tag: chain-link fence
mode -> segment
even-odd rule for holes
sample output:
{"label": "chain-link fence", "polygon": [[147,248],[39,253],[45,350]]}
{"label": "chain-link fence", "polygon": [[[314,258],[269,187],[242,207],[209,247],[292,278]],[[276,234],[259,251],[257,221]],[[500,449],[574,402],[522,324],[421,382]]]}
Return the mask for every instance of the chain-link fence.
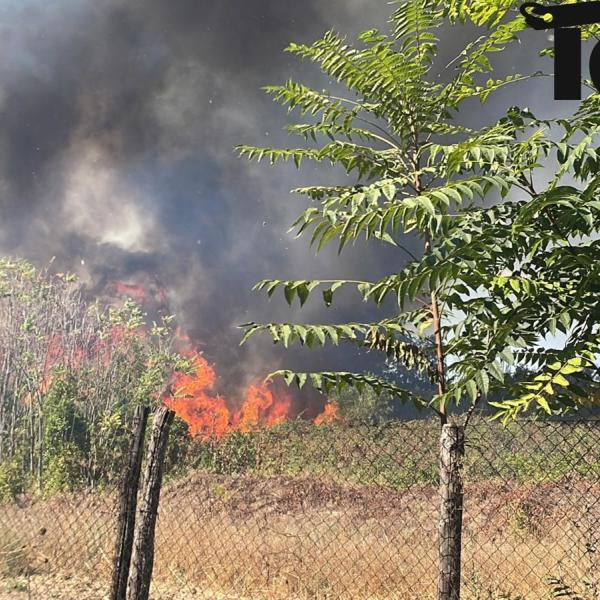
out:
{"label": "chain-link fence", "polygon": [[[438,527],[440,516],[439,467],[440,425],[432,421],[395,422],[377,426],[331,423],[318,426],[298,421],[251,433],[237,433],[219,440],[197,441],[180,448],[174,439],[160,505],[156,541],[152,598],[263,599],[414,599],[435,598],[438,574]],[[462,534],[462,599],[540,599],[552,597],[553,589],[572,587],[584,599],[600,599],[600,420],[560,422],[517,422],[505,427],[482,418],[472,420],[466,431],[463,467],[464,504]],[[0,505],[0,598],[104,598],[109,590],[117,514],[115,489],[46,496],[21,495]]]}

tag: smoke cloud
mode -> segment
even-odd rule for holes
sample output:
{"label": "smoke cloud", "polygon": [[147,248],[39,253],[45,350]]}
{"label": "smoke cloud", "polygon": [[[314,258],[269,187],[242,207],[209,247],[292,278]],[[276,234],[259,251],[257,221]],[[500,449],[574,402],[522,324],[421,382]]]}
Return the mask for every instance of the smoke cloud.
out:
{"label": "smoke cloud", "polygon": [[[267,304],[263,297],[249,292],[253,282],[264,277],[301,278],[327,276],[376,278],[402,265],[404,259],[395,249],[368,249],[359,245],[338,259],[334,250],[315,257],[303,240],[294,240],[285,232],[302,207],[302,200],[289,195],[291,187],[336,179],[326,168],[313,167],[301,173],[288,166],[272,169],[243,162],[232,150],[237,143],[286,145],[291,143],[282,129],[288,116],[261,91],[261,86],[293,78],[319,86],[326,85],[315,68],[281,52],[290,41],[312,41],[330,27],[353,34],[360,30],[383,26],[391,8],[388,3],[362,0],[251,1],[146,0],[87,2],[79,0],[8,0],[0,9],[0,174],[0,252],[26,257],[42,265],[55,255],[58,267],[75,271],[98,292],[112,281],[160,281],[167,289],[173,311],[230,383],[237,385],[279,366],[283,357],[293,367],[323,366],[324,354],[294,353],[284,355],[264,339],[239,350],[239,322],[285,319],[331,320],[320,302],[310,302],[300,314],[277,299]],[[337,318],[369,318],[367,307],[344,295]],[[342,368],[354,356],[343,350],[327,358],[330,368]],[[552,98],[548,84],[529,89],[533,98]],[[529,68],[534,54],[531,48],[520,57],[520,69]],[[491,105],[478,119],[493,114],[496,105]],[[450,51],[459,41],[448,40],[445,47]]]}

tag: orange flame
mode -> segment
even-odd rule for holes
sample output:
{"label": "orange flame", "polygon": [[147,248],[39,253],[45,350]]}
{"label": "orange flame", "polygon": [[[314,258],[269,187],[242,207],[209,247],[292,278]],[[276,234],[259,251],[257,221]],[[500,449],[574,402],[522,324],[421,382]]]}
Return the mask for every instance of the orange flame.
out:
{"label": "orange flame", "polygon": [[143,304],[147,299],[147,294],[146,289],[140,286],[119,281],[114,283],[114,290],[117,295],[130,298],[139,304]]}
{"label": "orange flame", "polygon": [[[215,367],[196,351],[197,346],[179,327],[175,333],[176,345],[179,353],[189,359],[192,365],[191,374],[178,373],[173,376],[170,388],[173,393],[163,398],[164,403],[187,423],[190,435],[201,439],[218,438],[235,431],[248,432],[258,428],[275,426],[297,415],[291,394],[281,390],[273,391],[268,383],[252,382],[244,392],[242,401],[234,403],[240,408],[232,410],[226,399],[215,390],[217,379]],[[147,300],[147,289],[143,286],[115,282],[114,289],[118,295],[127,295],[142,303]],[[335,418],[335,410],[327,403],[324,413],[315,419],[315,423],[329,422]],[[160,288],[152,294],[161,300],[166,299],[166,293]]]}
{"label": "orange flame", "polygon": [[163,288],[156,285],[145,286],[132,283],[128,283],[121,281],[114,281],[109,284],[109,289],[112,296],[121,297],[129,297],[139,305],[147,305],[148,303],[163,304],[167,304],[167,295]]}
{"label": "orange flame", "polygon": [[106,337],[97,337],[89,340],[85,346],[70,343],[63,332],[52,332],[47,335],[45,348],[42,347],[43,357],[40,371],[27,382],[29,389],[24,395],[22,401],[27,404],[31,404],[34,399],[39,399],[48,392],[55,380],[56,370],[61,369],[78,370],[84,368],[86,364],[92,363],[96,365],[108,365],[115,352],[118,352],[121,346],[128,343],[129,338],[145,334],[141,331],[127,330],[123,327],[115,325],[110,330]]}
{"label": "orange flame", "polygon": [[289,395],[281,393],[276,397],[266,384],[259,385],[253,384],[248,387],[246,392],[245,399],[240,409],[236,414],[234,420],[235,429],[242,431],[250,431],[262,424],[269,427],[279,424],[286,420],[291,416],[292,408],[292,400]]}
{"label": "orange flame", "polygon": [[174,395],[165,399],[165,404],[170,408],[188,424],[191,436],[214,436],[219,437],[228,431],[230,424],[230,413],[222,397],[210,393],[216,379],[216,373],[203,357],[197,356],[194,361],[194,371],[192,375],[182,374],[176,374],[173,379]]}
{"label": "orange flame", "polygon": [[[291,396],[283,393],[276,396],[266,384],[255,383],[248,386],[239,411],[231,411],[223,397],[213,391],[217,377],[215,370],[204,357],[196,355],[193,359],[193,372],[189,374],[175,374],[172,383],[173,394],[164,400],[165,404],[187,423],[192,436],[205,438],[220,437],[227,433],[238,431],[247,432],[261,426],[273,426],[282,422],[291,417],[293,409]],[[182,350],[182,354],[190,356],[190,348]],[[185,336],[180,335],[180,339],[188,340]]]}
{"label": "orange flame", "polygon": [[323,412],[314,419],[314,424],[318,426],[325,423],[330,423],[338,419],[338,412],[339,408],[336,402],[330,401],[325,405]]}
{"label": "orange flame", "polygon": [[[232,410],[225,398],[216,392],[217,374],[213,365],[197,352],[195,344],[178,328],[175,335],[175,343],[180,354],[191,360],[191,373],[177,373],[172,376],[170,389],[174,391],[162,398],[163,402],[188,424],[191,436],[205,438],[219,437],[232,432],[249,432],[261,427],[272,427],[299,415],[291,394],[281,389],[274,390],[265,382],[252,382],[244,392],[242,401],[235,403],[237,410]],[[143,329],[130,330],[122,326],[114,325],[108,335],[92,340],[84,347],[68,344],[62,333],[55,333],[49,336],[41,377],[36,386],[25,396],[24,401],[29,402],[47,392],[53,380],[55,368],[61,366],[77,370],[91,360],[95,363],[108,365],[113,355],[133,337],[147,335]],[[151,299],[161,302],[166,301],[166,292],[161,288],[149,288],[152,298],[148,298],[148,289],[143,286],[115,281],[111,285],[113,295],[130,297],[143,305]],[[327,403],[323,412],[313,420],[316,425],[336,419],[337,408],[335,404]]]}

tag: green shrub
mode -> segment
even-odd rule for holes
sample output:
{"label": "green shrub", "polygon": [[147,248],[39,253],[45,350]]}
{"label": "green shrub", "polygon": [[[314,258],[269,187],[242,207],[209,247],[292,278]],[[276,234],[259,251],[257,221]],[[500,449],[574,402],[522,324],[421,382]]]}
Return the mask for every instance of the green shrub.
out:
{"label": "green shrub", "polygon": [[0,465],[0,502],[6,502],[14,499],[16,495],[23,492],[25,487],[25,476],[18,459],[12,459],[11,461],[2,463]]}
{"label": "green shrub", "polygon": [[73,443],[65,443],[59,449],[55,449],[48,457],[44,472],[44,495],[48,496],[54,493],[67,492],[75,490],[83,484],[83,467],[85,458],[80,449]]}
{"label": "green shrub", "polygon": [[198,468],[205,469],[217,474],[229,475],[258,471],[258,445],[259,439],[258,435],[250,432],[235,432],[219,440],[212,440],[205,442],[200,442],[196,444],[194,465]]}
{"label": "green shrub", "polygon": [[88,432],[86,423],[79,411],[77,404],[78,389],[74,377],[64,376],[54,381],[44,399],[45,416],[43,441],[44,445],[44,462],[43,471],[44,493],[71,491],[80,485],[85,479],[84,475],[85,457],[89,451]]}

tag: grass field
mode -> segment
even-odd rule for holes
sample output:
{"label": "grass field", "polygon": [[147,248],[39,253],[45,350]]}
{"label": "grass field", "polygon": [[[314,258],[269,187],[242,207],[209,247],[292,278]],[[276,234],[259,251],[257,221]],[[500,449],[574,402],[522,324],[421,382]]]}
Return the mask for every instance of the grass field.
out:
{"label": "grass field", "polygon": [[[208,598],[315,599],[338,598],[408,599],[434,598],[436,578],[437,478],[436,428],[425,422],[383,428],[310,428],[298,425],[239,439],[202,444],[188,450],[186,460],[194,469],[172,468],[162,495],[157,534],[153,598]],[[599,598],[600,447],[596,425],[520,426],[512,431],[483,424],[469,436],[464,466],[465,492],[463,571],[464,599],[528,598],[534,600],[550,597],[546,583],[549,576],[563,577],[577,585],[587,584],[586,597]],[[0,598],[27,594],[35,598],[67,598],[78,585],[84,598],[103,597],[110,572],[114,525],[114,495],[109,492],[75,493],[44,499],[32,497],[0,507]]]}

